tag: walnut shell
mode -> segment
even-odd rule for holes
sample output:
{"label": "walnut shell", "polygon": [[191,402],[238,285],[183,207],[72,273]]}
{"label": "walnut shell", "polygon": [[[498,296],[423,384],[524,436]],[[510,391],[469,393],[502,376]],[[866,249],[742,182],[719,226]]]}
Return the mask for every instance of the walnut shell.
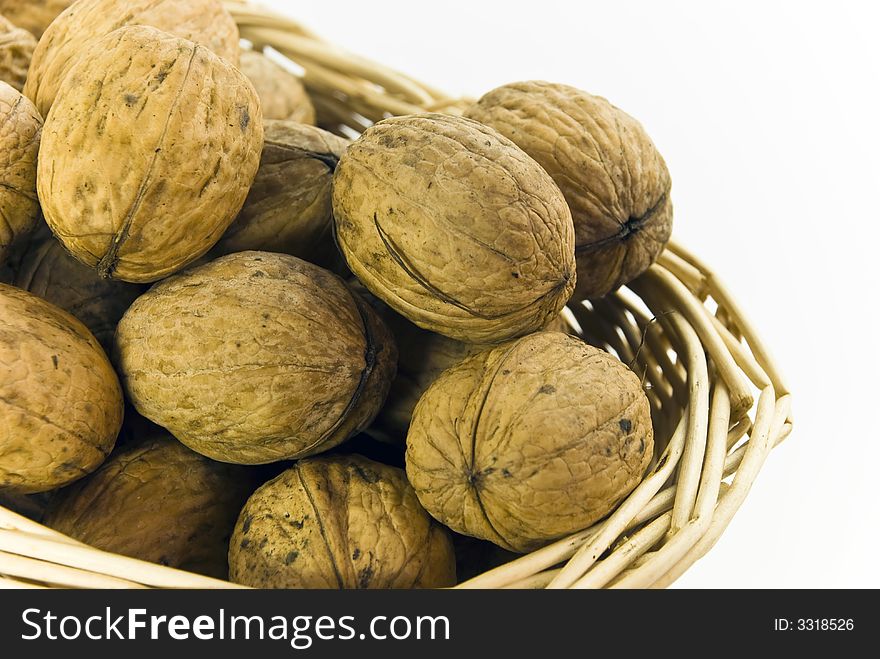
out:
{"label": "walnut shell", "polygon": [[0,283],[0,489],[24,494],[46,491],[71,483],[97,468],[111,451],[122,422],[123,400],[119,382],[106,356],[97,341],[79,321],[60,309],[29,293]]}
{"label": "walnut shell", "polygon": [[12,244],[31,231],[37,222],[40,210],[36,189],[37,159],[43,122],[31,102],[6,83],[0,82],[0,266],[7,260]]}
{"label": "walnut shell", "polygon": [[18,91],[22,90],[26,79],[29,65],[35,48],[37,44],[36,38],[28,31],[15,25],[0,14],[0,81],[4,81]]}
{"label": "walnut shell", "polygon": [[491,541],[511,551],[529,551],[549,541],[585,528],[610,512],[639,482],[653,452],[653,432],[648,401],[635,374],[615,358],[568,335],[554,332],[540,332],[471,357],[441,375],[418,402],[407,437],[407,474],[423,506],[438,520],[458,532]]}
{"label": "walnut shell", "polygon": [[216,246],[213,253],[222,254],[250,250],[256,250],[288,253],[322,265],[329,265],[337,255],[332,236],[331,186],[333,173],[340,157],[348,146],[349,141],[315,127],[285,121],[267,120],[264,124],[264,144],[259,169],[241,211]]}
{"label": "walnut shell", "polygon": [[336,275],[292,256],[260,252],[245,252],[228,255],[165,280],[140,297],[126,313],[116,329],[117,362],[130,399],[141,414],[164,427],[190,448],[220,461],[256,464],[306,456],[330,449],[369,424],[383,402],[396,366],[396,350],[390,334],[370,307],[354,295]]}
{"label": "walnut shell", "polygon": [[516,143],[539,163],[559,185],[571,210],[576,234],[577,282],[575,299],[598,298],[624,285],[646,270],[656,259],[670,237],[672,226],[671,180],[664,161],[642,126],[637,121],[602,98],[565,85],[533,81],[506,85],[489,92],[465,112],[467,116],[491,126]]}
{"label": "walnut shell", "polygon": [[429,517],[419,503],[402,470],[365,459],[356,455],[315,458],[301,461],[256,491],[244,507],[234,530],[229,549],[230,580],[241,584],[262,588],[427,588],[451,586],[455,583],[455,559],[449,534]]}
{"label": "walnut shell", "polygon": [[46,512],[44,524],[98,549],[147,561],[225,579],[228,572],[227,556],[229,539],[239,513],[247,498],[258,485],[253,469],[215,462],[189,450],[166,434],[115,453],[94,473],[61,492]]}
{"label": "walnut shell", "polygon": [[420,327],[469,343],[497,343],[537,330],[558,314],[575,286],[574,235],[569,211],[557,186],[529,156],[494,130],[467,119],[437,114],[392,117],[371,127],[342,156],[334,177],[333,203],[337,240],[352,272],[377,296]]}
{"label": "walnut shell", "polygon": [[125,27],[96,42],[92,53],[71,70],[46,121],[38,168],[38,193],[47,222],[71,254],[103,276],[134,282],[150,282],[167,276],[202,256],[216,243],[240,209],[258,168],[263,135],[258,99],[250,83],[234,67],[199,45],[148,27]]}
{"label": "walnut shell", "polygon": [[112,348],[114,334],[117,323],[134,300],[145,291],[145,286],[100,278],[94,270],[84,265],[69,255],[58,240],[51,235],[41,240],[31,240],[24,252],[13,283],[20,288],[35,294],[78,318],[108,351]]}
{"label": "walnut shell", "polygon": [[[112,68],[85,56],[93,49],[95,43],[119,28],[135,25],[149,26],[201,45],[236,67],[239,61],[239,37],[237,25],[219,0],[79,0],[55,18],[42,36],[33,55],[24,92],[35,104],[42,116],[46,117],[68,74],[82,57],[88,63],[83,66],[93,69],[94,80],[111,80],[129,64],[124,57]],[[209,72],[197,66],[191,73],[196,80],[211,79]],[[182,69],[186,69],[192,50],[180,53]],[[151,112],[151,107],[143,117],[164,117],[168,112]],[[191,115],[195,107],[181,99],[182,108]],[[167,61],[157,60],[157,71],[161,73]],[[94,98],[97,92],[93,89],[88,93]],[[214,84],[223,87],[222,78]],[[205,96],[205,108],[210,107]]]}
{"label": "walnut shell", "polygon": [[306,124],[315,124],[315,109],[300,79],[258,51],[246,50],[241,53],[239,68],[253,84],[260,98],[264,119],[286,120]]}
{"label": "walnut shell", "polygon": [[53,20],[63,11],[72,4],[74,0],[0,0],[0,12],[15,24],[29,31],[38,39]]}

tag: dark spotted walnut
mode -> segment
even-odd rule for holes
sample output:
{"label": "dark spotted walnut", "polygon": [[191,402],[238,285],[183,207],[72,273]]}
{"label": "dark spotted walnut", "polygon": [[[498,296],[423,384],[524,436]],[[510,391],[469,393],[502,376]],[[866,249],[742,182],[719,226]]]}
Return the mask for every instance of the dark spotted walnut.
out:
{"label": "dark spotted walnut", "polygon": [[335,168],[349,141],[317,128],[293,122],[268,120],[264,124],[264,143],[259,169],[241,211],[212,252],[218,254],[255,250],[288,253],[322,265],[330,265],[337,254],[332,235],[331,184]]}
{"label": "dark spotted walnut", "polygon": [[505,549],[523,552],[587,527],[604,516],[639,483],[652,455],[653,439],[649,403],[635,374],[613,357],[570,336],[554,332],[540,332],[474,356],[442,373],[417,404],[407,438],[407,474],[425,510],[455,531],[494,542]]}
{"label": "dark spotted walnut", "polygon": [[190,448],[217,460],[247,464],[265,463],[315,454],[336,446],[371,422],[385,398],[396,367],[396,350],[392,337],[374,311],[332,273],[289,255],[260,252],[244,252],[225,256],[162,281],[134,302],[118,325],[116,339],[117,365],[131,401],[142,415],[164,427]]}
{"label": "dark spotted walnut", "polygon": [[[95,43],[118,28],[136,25],[149,26],[203,46],[236,67],[239,61],[239,37],[237,25],[219,0],[78,0],[75,5],[67,8],[48,26],[41,38],[34,53],[24,92],[35,104],[45,118],[65,79],[81,57],[90,60],[86,54],[91,51]],[[94,67],[96,77],[111,81],[114,73],[125,67],[128,60],[116,53],[117,66],[105,68],[94,59],[84,65]],[[168,113],[145,112],[143,116],[160,125],[155,119]],[[191,72],[200,79],[211,77],[208,71],[198,68]],[[182,53],[183,66],[190,57]],[[163,62],[157,58],[156,63],[160,71]],[[183,104],[189,111],[195,109],[188,103]],[[222,77],[217,83],[223,85]]]}
{"label": "dark spotted walnut", "polygon": [[14,287],[0,284],[0,490],[21,493],[43,492],[66,485],[90,473],[102,463],[113,447],[122,422],[123,400],[119,382],[105,354],[96,340],[80,322],[67,313],[31,294]]}
{"label": "dark spotted walnut", "polygon": [[242,510],[231,539],[229,552],[230,580],[258,588],[427,588],[452,586],[455,582],[455,559],[449,534],[429,517],[419,503],[402,470],[368,460],[356,455],[307,459],[301,461],[256,491]]}
{"label": "dark spotted walnut", "polygon": [[258,484],[255,469],[215,462],[191,451],[166,434],[144,440],[115,454],[93,474],[60,492],[45,515],[44,524],[98,549],[147,561],[225,579],[228,573],[227,556],[229,538],[242,506]]}
{"label": "dark spotted walnut", "polygon": [[494,128],[517,144],[540,164],[560,187],[571,210],[576,236],[577,280],[576,299],[598,298],[624,285],[646,270],[656,259],[670,237],[672,225],[671,179],[663,159],[640,123],[604,99],[566,85],[531,81],[506,85],[489,92],[467,111],[466,115]]}
{"label": "dark spotted walnut", "polygon": [[258,51],[243,51],[241,55],[240,69],[253,84],[260,98],[264,119],[286,120],[306,124],[315,124],[315,110],[300,79]]}
{"label": "dark spotted walnut", "polygon": [[22,91],[33,52],[37,44],[35,37],[28,31],[15,25],[8,20],[0,13],[0,81],[6,82],[18,91]]}
{"label": "dark spotted walnut", "polygon": [[110,351],[116,326],[123,314],[135,299],[146,290],[145,286],[100,278],[94,270],[84,265],[69,255],[58,240],[49,235],[41,239],[32,239],[24,251],[13,282],[17,286],[33,293],[75,316],[91,331],[106,350]]}
{"label": "dark spotted walnut", "polygon": [[88,55],[72,68],[59,89],[57,100],[48,116],[39,155],[38,192],[47,223],[72,255],[104,277],[139,283],[159,280],[199,258],[215,244],[240,210],[257,170],[264,137],[258,99],[251,85],[237,69],[202,46],[149,27],[125,27],[96,42]]}
{"label": "dark spotted walnut", "polygon": [[37,158],[43,122],[31,102],[6,83],[0,81],[0,267],[4,264],[9,256],[12,245],[32,230],[37,222],[40,211],[36,188]]}
{"label": "dark spotted walnut", "polygon": [[338,243],[351,270],[371,292],[420,327],[469,343],[498,343],[539,329],[560,312],[575,286],[574,234],[569,210],[559,190],[548,175],[516,145],[492,129],[463,118],[438,114],[426,114],[389,118],[368,129],[344,154],[334,174],[333,206]]}

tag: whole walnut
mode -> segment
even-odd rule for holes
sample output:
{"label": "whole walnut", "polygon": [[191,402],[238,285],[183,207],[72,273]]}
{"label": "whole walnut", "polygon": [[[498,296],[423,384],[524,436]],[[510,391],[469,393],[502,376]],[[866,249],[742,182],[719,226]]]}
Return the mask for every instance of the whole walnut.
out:
{"label": "whole walnut", "polygon": [[334,447],[370,423],[383,402],[396,367],[396,351],[392,337],[372,309],[349,290],[341,279],[324,269],[288,255],[260,252],[244,252],[225,256],[160,282],[131,306],[118,325],[116,339],[117,363],[130,399],[141,414],[171,431],[184,444],[208,457],[227,462],[255,464],[308,456]]}
{"label": "whole walnut", "polygon": [[12,244],[31,231],[37,222],[40,211],[36,188],[37,160],[42,128],[42,120],[31,102],[6,83],[0,81],[0,266],[7,260]]}
{"label": "whole walnut", "polygon": [[0,284],[0,490],[27,494],[46,491],[69,484],[96,469],[111,451],[122,422],[123,400],[119,382],[105,354],[96,340],[80,322],[66,312],[31,294],[11,286]]}
{"label": "whole walnut", "polygon": [[125,27],[96,42],[91,53],[71,69],[48,116],[39,155],[38,191],[46,221],[70,253],[104,277],[139,283],[159,280],[197,259],[214,245],[240,210],[258,168],[263,136],[258,99],[251,85],[237,69],[202,46],[146,26]]}
{"label": "whole walnut", "polygon": [[663,159],[641,125],[634,119],[604,99],[565,85],[532,81],[506,85],[489,92],[464,114],[490,126],[512,140],[531,156],[549,173],[560,187],[571,210],[576,234],[577,282],[575,299],[598,298],[624,285],[646,270],[656,259],[669,239],[672,225],[671,179]]}
{"label": "whole walnut", "polygon": [[537,330],[560,312],[575,286],[574,235],[570,214],[560,191],[547,174],[518,147],[492,129],[470,120],[438,113],[390,118],[369,128],[342,156],[334,176],[333,204],[337,240],[352,272],[378,297],[420,327],[469,343],[497,343]]}
{"label": "whole walnut", "polygon": [[37,42],[34,36],[28,31],[13,24],[0,13],[0,81],[6,82],[18,91],[22,90],[26,79],[29,65]]}
{"label": "whole walnut", "polygon": [[241,211],[216,246],[213,253],[220,254],[250,250],[259,250],[288,253],[322,265],[329,265],[337,253],[332,236],[331,186],[333,173],[340,157],[348,146],[349,141],[315,127],[286,121],[266,120],[264,124],[264,144],[259,169]]}
{"label": "whole walnut", "polygon": [[98,549],[147,561],[225,579],[228,572],[227,554],[230,535],[242,506],[258,484],[254,469],[212,461],[186,448],[166,434],[143,441],[114,454],[95,473],[60,492],[50,506],[43,520],[47,526]]}
{"label": "whole walnut", "polygon": [[[237,25],[219,0],[78,0],[59,15],[44,32],[34,52],[24,92],[35,104],[42,116],[46,117],[68,74],[82,57],[86,62],[84,66],[93,68],[95,80],[114,80],[130,61],[120,52],[113,55],[121,60],[113,67],[105,67],[109,62],[100,63],[94,60],[94,44],[119,28],[136,25],[149,26],[198,44],[237,67],[239,60],[239,35]],[[176,68],[185,72],[196,51],[191,47],[179,52],[180,63]],[[187,77],[199,82],[211,78],[209,71],[197,65]],[[143,107],[135,101],[133,105],[144,111],[143,118],[164,117],[168,112],[153,112],[154,108]],[[156,75],[168,75],[171,66],[168,60],[157,59]],[[195,109],[194,100],[181,96],[180,104],[191,115]],[[204,111],[211,109],[210,95],[205,95]],[[216,85],[223,87],[223,78],[210,85],[205,85],[208,91]],[[171,86],[179,87],[179,81],[171,80]],[[97,91],[93,89],[87,93],[94,97]],[[152,121],[160,126],[162,121]]]}
{"label": "whole walnut", "polygon": [[0,14],[4,15],[15,24],[31,32],[38,40],[51,22],[63,11],[72,4],[74,0],[0,0]]}
{"label": "whole walnut", "polygon": [[260,98],[264,119],[286,120],[306,124],[315,124],[315,109],[300,79],[261,53],[253,50],[244,50],[240,57],[240,69],[253,84]]}
{"label": "whole walnut", "polygon": [[113,338],[116,326],[125,311],[138,296],[145,291],[145,286],[100,278],[94,270],[84,265],[69,255],[58,240],[51,235],[39,240],[31,240],[24,252],[13,282],[16,286],[35,294],[66,311],[79,319],[108,351],[112,348]]}
{"label": "whole walnut", "polygon": [[573,337],[558,332],[540,332],[464,360],[441,375],[418,402],[407,437],[406,472],[423,506],[437,519],[457,532],[492,541],[508,551],[529,551],[549,541],[585,528],[609,513],[640,481],[654,450],[649,403],[636,375],[613,357]]}
{"label": "whole walnut", "polygon": [[430,588],[452,586],[455,582],[455,559],[449,534],[429,517],[419,503],[402,470],[355,455],[303,459],[256,491],[242,510],[231,539],[229,551],[230,580],[258,588],[324,588],[345,589]]}

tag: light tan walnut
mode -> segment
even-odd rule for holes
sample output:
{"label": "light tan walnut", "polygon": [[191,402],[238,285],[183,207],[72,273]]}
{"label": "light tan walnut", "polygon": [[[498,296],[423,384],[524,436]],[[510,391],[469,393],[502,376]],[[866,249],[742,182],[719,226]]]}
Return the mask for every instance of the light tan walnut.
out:
{"label": "light tan walnut", "polygon": [[6,83],[0,82],[0,266],[7,260],[12,245],[32,230],[37,222],[40,211],[36,188],[37,160],[43,122],[31,102]]}
{"label": "light tan walnut", "polygon": [[455,559],[449,534],[431,519],[420,505],[402,470],[375,462],[356,455],[314,458],[301,461],[256,491],[242,510],[230,543],[229,558],[231,580],[246,585],[263,588],[425,588],[450,586],[455,584]]}
{"label": "light tan walnut", "polygon": [[123,27],[95,43],[90,55],[70,71],[47,118],[39,156],[38,193],[47,223],[71,254],[102,276],[137,283],[156,281],[180,269],[203,255],[217,242],[241,208],[258,167],[263,138],[258,98],[249,82],[235,67],[195,43],[150,27]]}
{"label": "light tan walnut", "polygon": [[427,512],[455,531],[491,541],[510,551],[529,551],[555,539],[585,528],[609,513],[619,501],[639,483],[653,453],[653,434],[648,400],[635,374],[613,357],[573,337],[557,332],[540,332],[474,356],[445,371],[424,394],[415,409],[407,438],[406,472]]}
{"label": "light tan walnut", "polygon": [[[136,25],[150,26],[196,43],[210,50],[234,66],[239,64],[239,35],[237,25],[219,0],[78,0],[59,15],[44,32],[33,55],[24,92],[35,104],[42,116],[46,116],[68,74],[83,56],[88,62],[85,67],[95,67],[95,74],[102,73],[102,64],[94,60],[94,55],[88,55],[95,43],[119,28]],[[126,63],[124,59],[107,72],[110,76]],[[182,53],[181,66],[185,68],[188,57]],[[206,71],[197,69],[194,73],[206,76]]]}
{"label": "light tan walnut", "polygon": [[96,340],[80,322],[67,313],[31,294],[11,286],[0,284],[0,490],[21,493],[43,492],[69,484],[95,470],[110,453],[122,423],[123,401],[119,382],[104,352]]}
{"label": "light tan walnut", "polygon": [[470,120],[439,113],[391,118],[370,127],[342,156],[334,177],[333,205],[337,240],[351,270],[371,292],[420,327],[469,343],[497,343],[538,330],[557,315],[569,298],[575,284],[574,235],[570,212],[557,186],[535,161],[497,131]]}
{"label": "light tan walnut", "polygon": [[217,460],[247,464],[265,463],[315,454],[337,445],[369,424],[385,399],[396,365],[396,349],[392,338],[375,312],[332,273],[289,255],[242,251],[193,268],[157,284],[131,306],[118,325],[116,339],[117,363],[131,402],[142,415],[164,427],[190,448]]}

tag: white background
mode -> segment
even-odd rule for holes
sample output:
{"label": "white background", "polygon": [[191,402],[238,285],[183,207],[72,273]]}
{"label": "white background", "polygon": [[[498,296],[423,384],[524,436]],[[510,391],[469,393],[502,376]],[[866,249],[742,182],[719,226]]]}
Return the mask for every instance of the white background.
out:
{"label": "white background", "polygon": [[453,93],[476,97],[498,85],[522,79],[544,79],[571,84],[607,98],[642,122],[665,158],[672,174],[676,239],[709,262],[738,297],[774,353],[793,393],[795,431],[770,457],[750,495],[718,545],[679,580],[677,586],[705,588],[766,587],[880,587],[876,474],[880,463],[877,335],[880,246],[880,48],[877,37],[878,15],[873,3],[740,2],[567,2],[548,0],[522,2],[386,0],[382,2],[294,1],[269,2],[335,43]]}

